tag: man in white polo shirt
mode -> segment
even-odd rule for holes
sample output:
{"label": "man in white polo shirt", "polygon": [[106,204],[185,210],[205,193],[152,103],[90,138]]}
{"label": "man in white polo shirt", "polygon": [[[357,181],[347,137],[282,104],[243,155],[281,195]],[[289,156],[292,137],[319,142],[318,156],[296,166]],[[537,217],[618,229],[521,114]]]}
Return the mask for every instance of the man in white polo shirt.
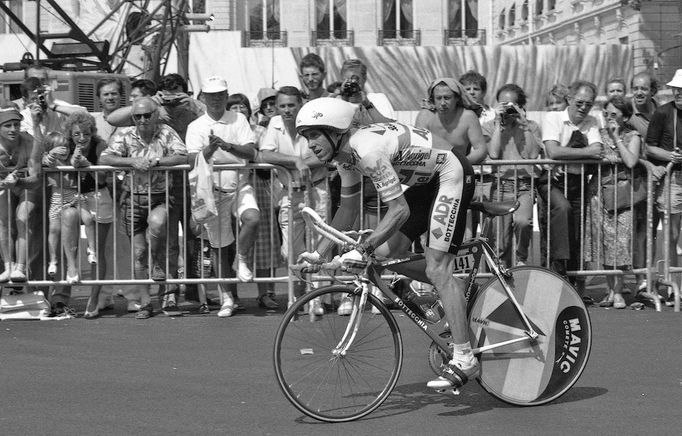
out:
{"label": "man in white polo shirt", "polygon": [[[228,91],[226,80],[221,77],[215,76],[207,78],[202,87],[207,112],[188,125],[186,136],[187,149],[190,156],[189,161],[192,165],[197,153],[202,152],[208,162],[214,164],[239,164],[246,163],[245,158],[253,158],[255,154],[255,136],[246,118],[243,114],[226,110]],[[248,172],[243,170],[214,170],[214,192],[219,211],[217,220],[204,224],[216,258],[221,258],[220,266],[214,265],[225,277],[231,277],[231,259],[230,247],[234,239],[231,228],[230,214],[235,213],[240,220],[241,225],[237,243],[237,277],[242,281],[250,281],[253,277],[247,262],[247,256],[256,236],[260,214],[255,198],[252,186],[248,184]],[[217,316],[224,317],[231,316],[233,311],[239,309],[236,286],[229,286],[221,291],[222,308]]]}
{"label": "man in white polo shirt", "polygon": [[[537,192],[545,204],[550,205],[550,268],[562,275],[566,275],[566,270],[580,269],[580,230],[582,225],[583,189],[586,179],[580,165],[568,164],[565,168],[557,166],[548,170],[547,177],[541,179],[537,186]],[[576,81],[569,88],[568,106],[563,112],[549,112],[544,116],[541,130],[544,149],[547,158],[561,160],[601,159],[603,155],[601,137],[597,120],[589,114],[597,95],[597,89],[594,84],[584,81]],[[584,280],[578,278],[574,281],[580,293],[584,292]]]}
{"label": "man in white polo shirt", "polygon": [[[296,132],[295,124],[297,115],[303,103],[303,96],[297,88],[290,86],[283,86],[276,95],[276,107],[279,114],[271,119],[266,133],[261,143],[257,161],[285,166],[290,169],[292,175],[299,180],[290,181],[285,173],[279,172],[278,177],[286,188],[293,183],[292,195],[290,199],[288,189],[284,190],[280,205],[279,221],[282,234],[282,255],[292,263],[296,261],[298,255],[306,251],[305,222],[297,206],[305,201],[305,192],[299,187],[300,179],[310,178],[312,188],[308,195],[311,205],[322,218],[326,220],[329,197],[326,181],[328,170],[309,148],[307,139]],[[318,316],[323,313],[321,304],[317,301],[313,301],[311,311]],[[305,282],[296,282],[295,291],[299,296],[305,289]],[[293,226],[291,239],[289,233],[290,218],[288,214],[292,214]],[[289,259],[289,245],[293,245],[293,257]],[[310,243],[315,247],[318,237]]]}

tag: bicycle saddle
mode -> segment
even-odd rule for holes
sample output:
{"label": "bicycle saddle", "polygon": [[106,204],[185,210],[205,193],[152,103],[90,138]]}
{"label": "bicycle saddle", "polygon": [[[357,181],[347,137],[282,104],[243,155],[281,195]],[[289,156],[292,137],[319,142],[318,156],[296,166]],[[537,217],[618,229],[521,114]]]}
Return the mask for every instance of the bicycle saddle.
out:
{"label": "bicycle saddle", "polygon": [[514,212],[520,205],[519,200],[509,200],[504,202],[482,201],[472,201],[469,207],[471,210],[478,211],[491,216],[502,216]]}

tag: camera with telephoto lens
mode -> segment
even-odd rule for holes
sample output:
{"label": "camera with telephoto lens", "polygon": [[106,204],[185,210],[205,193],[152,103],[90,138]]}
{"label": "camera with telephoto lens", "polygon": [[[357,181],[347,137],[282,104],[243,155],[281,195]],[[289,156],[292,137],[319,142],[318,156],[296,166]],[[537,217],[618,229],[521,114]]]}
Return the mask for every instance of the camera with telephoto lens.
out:
{"label": "camera with telephoto lens", "polygon": [[344,82],[341,89],[341,95],[345,97],[349,97],[357,94],[361,92],[361,89],[360,84],[354,81],[347,81],[349,82]]}

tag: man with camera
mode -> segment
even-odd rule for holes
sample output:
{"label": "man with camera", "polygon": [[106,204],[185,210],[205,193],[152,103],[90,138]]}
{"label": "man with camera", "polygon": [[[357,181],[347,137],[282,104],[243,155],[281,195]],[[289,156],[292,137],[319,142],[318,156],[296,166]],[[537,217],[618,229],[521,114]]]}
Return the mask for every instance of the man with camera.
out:
{"label": "man with camera", "polygon": [[341,76],[342,83],[341,87],[336,90],[336,97],[357,105],[359,106],[359,113],[354,120],[354,123],[358,125],[367,125],[373,123],[393,121],[396,119],[396,114],[390,102],[384,93],[368,93],[364,90],[367,79],[367,67],[358,59],[348,59],[342,64],[341,71]]}
{"label": "man with camera", "polygon": [[[507,84],[498,89],[496,97],[498,103],[494,108],[495,118],[482,124],[483,134],[488,143],[488,152],[491,159],[516,160],[537,158],[541,148],[541,134],[538,124],[526,118],[526,94],[517,84]],[[493,183],[491,199],[495,201],[518,200],[521,206],[512,214],[498,218],[501,222],[497,245],[501,251],[501,257],[508,267],[514,266],[512,262],[512,233],[516,239],[516,264],[526,264],[532,233],[532,222],[534,194],[531,190],[531,181],[534,175],[533,166],[504,165],[496,168],[497,181]]]}
{"label": "man with camera", "polygon": [[54,99],[51,88],[43,84],[41,80],[35,77],[30,77],[25,79],[21,86],[22,97],[26,106],[21,112],[23,119],[21,123],[21,130],[29,133],[33,135],[43,135],[52,131],[62,131],[62,127],[66,116],[77,111],[85,111],[86,109],[82,107],[63,103]]}

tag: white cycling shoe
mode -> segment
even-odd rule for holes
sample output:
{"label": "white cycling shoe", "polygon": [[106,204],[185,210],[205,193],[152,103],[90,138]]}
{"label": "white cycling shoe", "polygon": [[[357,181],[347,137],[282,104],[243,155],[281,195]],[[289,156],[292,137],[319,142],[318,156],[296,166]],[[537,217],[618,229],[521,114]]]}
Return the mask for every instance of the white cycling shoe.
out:
{"label": "white cycling shoe", "polygon": [[444,366],[441,375],[437,378],[428,382],[426,387],[439,391],[450,389],[456,389],[466,384],[468,380],[477,376],[480,371],[480,366],[477,360],[474,359],[472,364],[467,366],[462,362],[451,360],[448,364]]}

